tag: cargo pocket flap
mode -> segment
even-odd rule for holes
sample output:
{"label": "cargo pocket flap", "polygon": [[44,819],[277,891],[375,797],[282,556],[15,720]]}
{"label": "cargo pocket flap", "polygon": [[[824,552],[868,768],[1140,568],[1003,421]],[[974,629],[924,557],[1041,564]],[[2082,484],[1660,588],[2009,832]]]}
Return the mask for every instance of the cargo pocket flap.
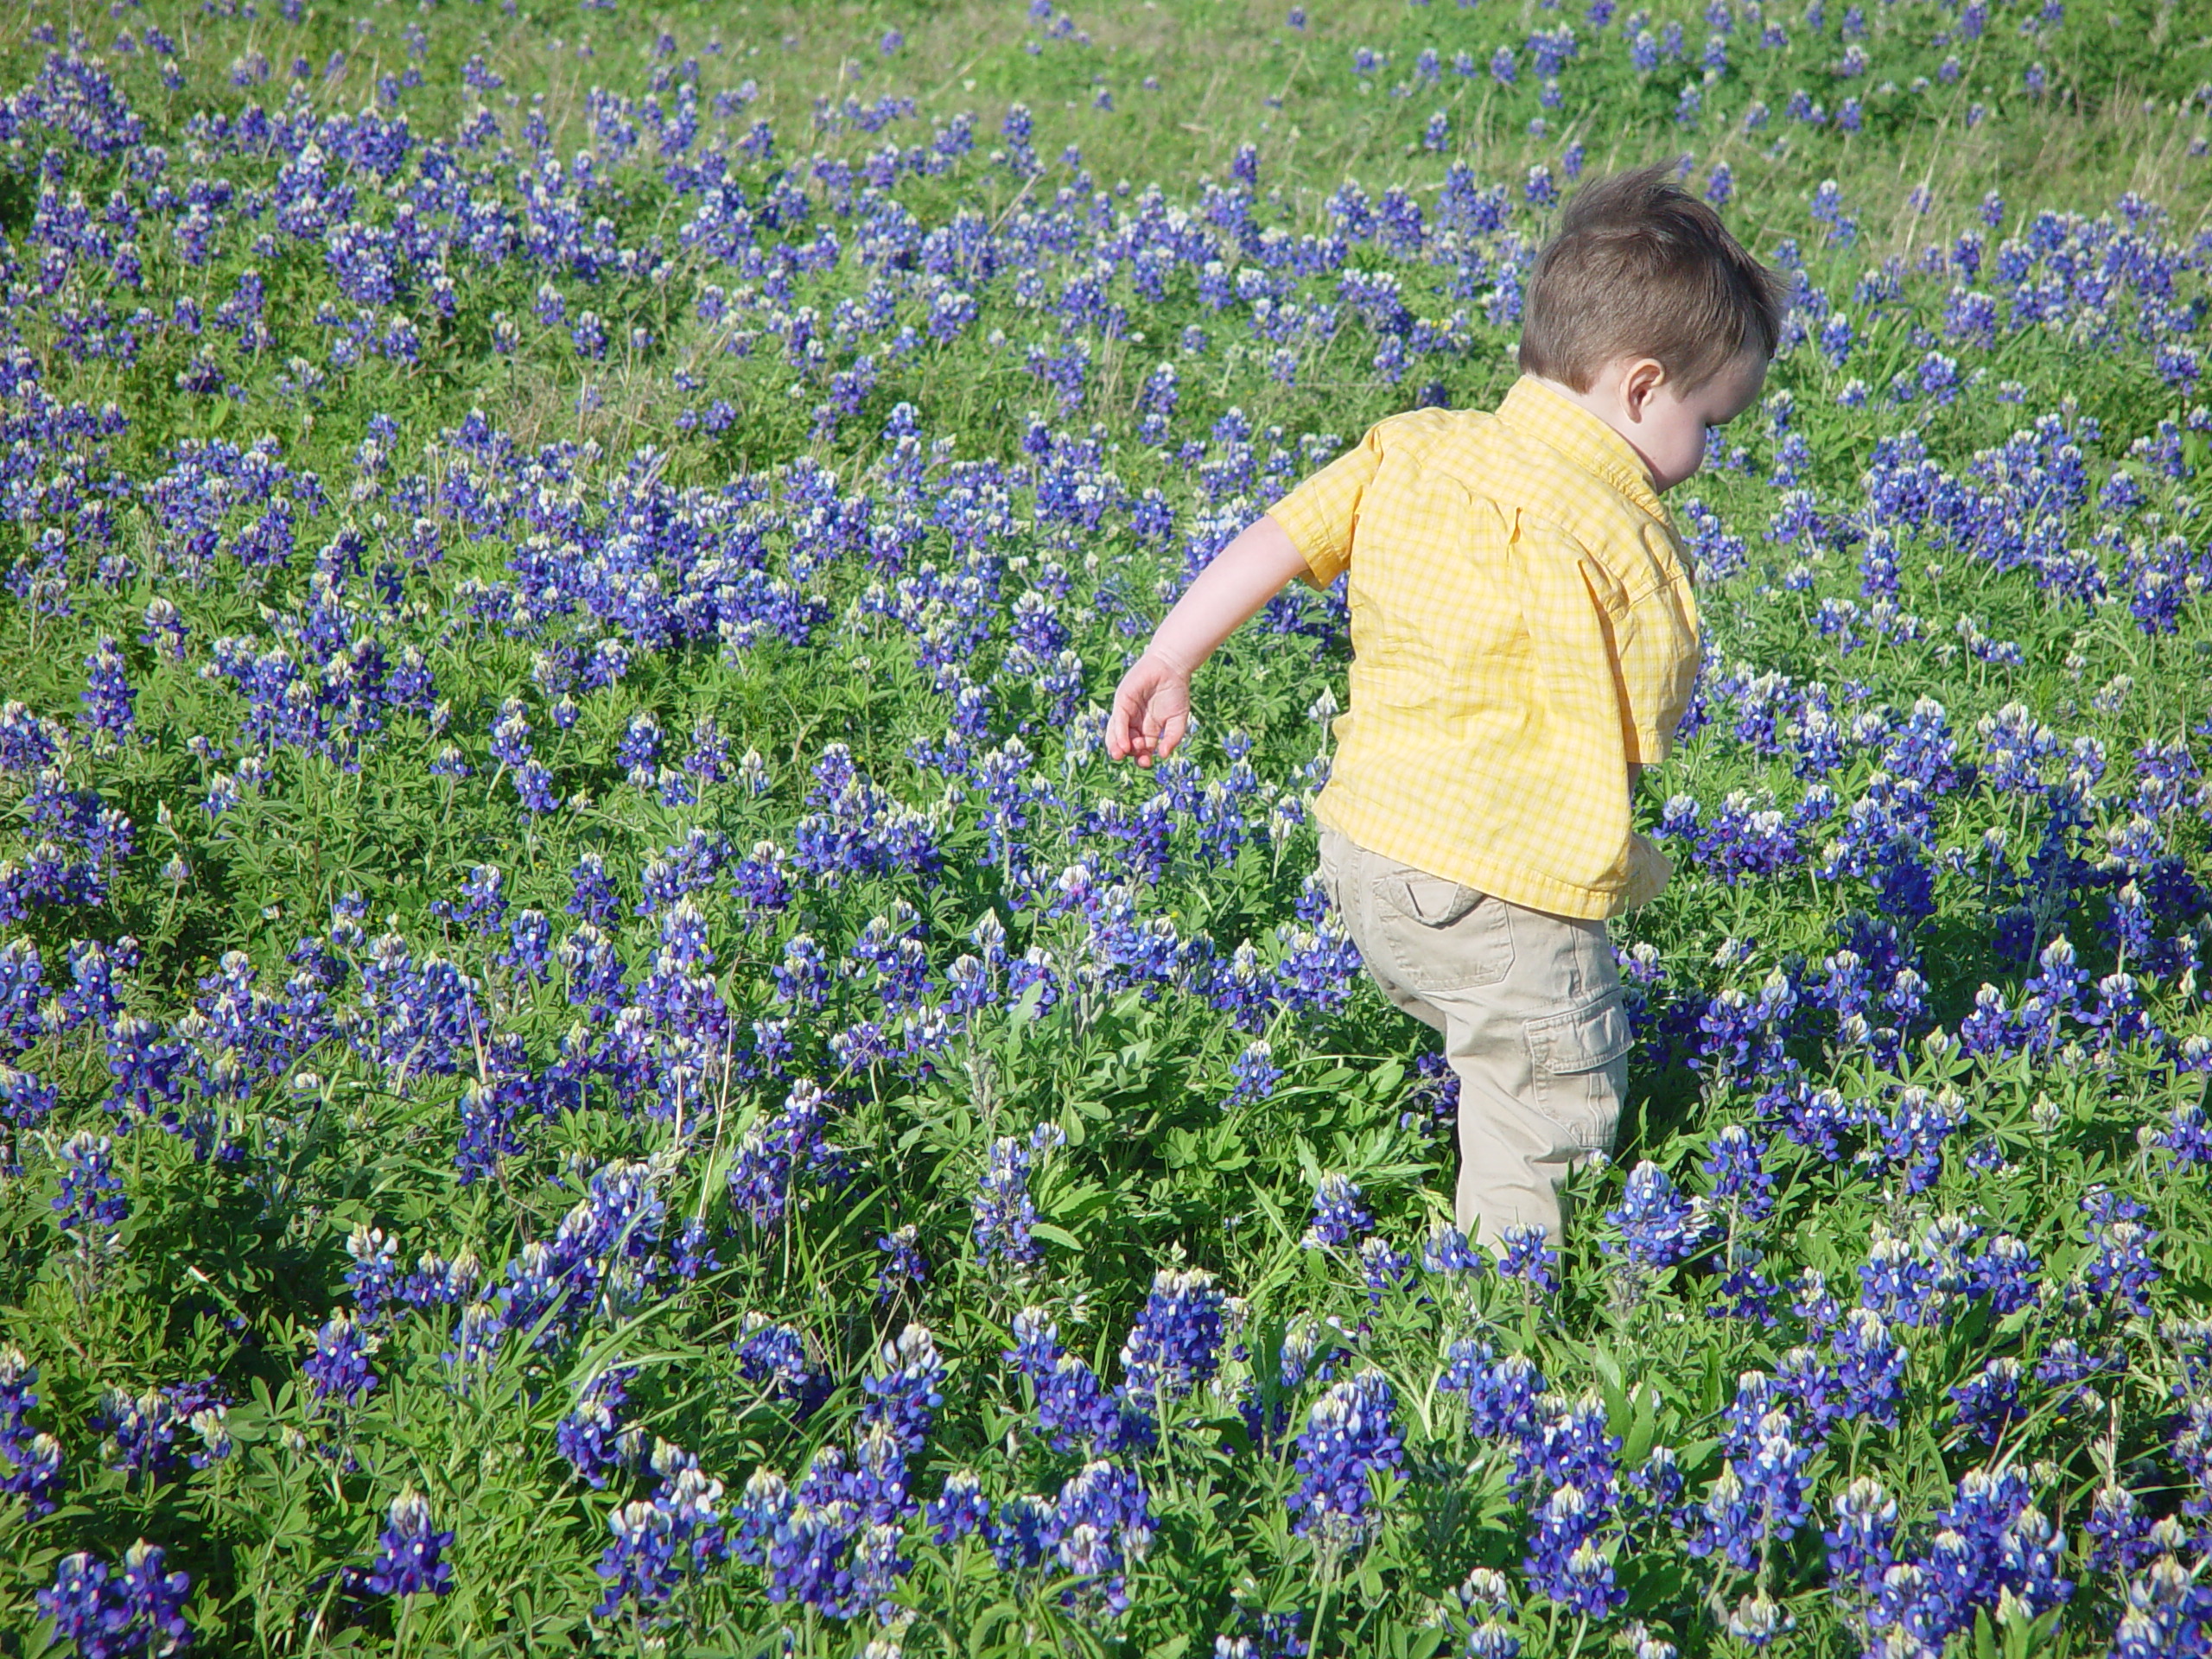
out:
{"label": "cargo pocket flap", "polygon": [[1408,868],[1385,879],[1383,889],[1387,901],[1403,914],[1433,930],[1452,926],[1471,912],[1485,896],[1479,889]]}
{"label": "cargo pocket flap", "polygon": [[1554,1075],[1592,1070],[1618,1059],[1632,1047],[1633,1034],[1622,999],[1614,993],[1595,1003],[1527,1023],[1524,1028],[1533,1062],[1540,1070]]}

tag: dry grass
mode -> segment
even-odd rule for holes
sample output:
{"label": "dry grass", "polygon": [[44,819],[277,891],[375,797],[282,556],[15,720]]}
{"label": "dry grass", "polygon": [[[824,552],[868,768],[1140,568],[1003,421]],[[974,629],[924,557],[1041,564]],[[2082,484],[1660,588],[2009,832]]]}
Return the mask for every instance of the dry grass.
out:
{"label": "dry grass", "polygon": [[[713,129],[712,94],[753,81],[756,96],[727,123],[736,132],[766,118],[786,159],[819,149],[848,156],[918,137],[913,123],[872,134],[816,130],[817,100],[911,96],[925,122],[974,111],[980,148],[994,146],[1007,104],[1019,98],[1033,111],[1036,150],[1049,161],[1073,143],[1100,183],[1158,181],[1173,194],[1224,175],[1239,145],[1259,146],[1264,180],[1308,215],[1348,175],[1369,187],[1433,186],[1459,158],[1489,178],[1514,178],[1579,138],[1593,169],[1688,151],[1701,168],[1725,159],[1738,175],[1740,200],[1779,222],[1824,171],[1835,174],[1872,234],[1901,249],[1938,228],[1903,205],[1914,183],[1961,213],[1994,188],[2018,207],[2100,211],[2128,189],[2168,207],[2181,226],[2200,226],[2212,212],[2212,163],[2187,152],[2202,122],[2122,93],[2088,115],[2055,98],[1968,125],[1968,93],[1942,92],[1936,119],[1897,136],[1813,143],[1779,118],[1763,133],[1607,129],[1605,104],[1535,140],[1501,112],[1487,74],[1389,97],[1420,38],[1449,55],[1459,35],[1475,42],[1475,16],[1443,1],[1411,10],[1401,0],[1325,0],[1304,32],[1284,27],[1287,0],[1127,0],[1070,8],[1091,44],[1052,38],[1020,0],[959,0],[902,4],[810,0],[702,0],[592,13],[546,0],[509,18],[491,3],[474,9],[478,35],[445,29],[410,106],[419,130],[465,114],[480,95],[459,85],[459,57],[475,52],[512,86],[543,89],[528,106],[503,91],[483,95],[513,127],[535,107],[564,157],[591,144],[586,100],[594,85],[634,89],[645,79],[660,29],[702,62],[702,116]],[[282,66],[296,52],[320,66],[334,48],[348,54],[341,77],[310,84],[317,106],[347,111],[370,100],[377,76],[405,67],[410,7],[378,0],[311,14],[303,26],[191,17],[180,29],[190,67],[208,75],[251,45]],[[103,2],[33,0],[0,17],[0,62],[28,66],[38,23],[79,29],[98,46],[118,29]],[[2153,51],[2196,54],[2191,0],[2143,0]],[[1362,42],[1392,50],[1390,68],[1350,91],[1344,67]],[[1451,116],[1454,149],[1437,156],[1413,140],[1435,109]],[[1520,22],[1531,29],[1566,16],[1518,0]],[[1494,37],[1498,0],[1486,0],[1479,39]],[[904,41],[887,57],[878,42],[894,26]],[[283,71],[255,96],[281,96]],[[1093,107],[1101,87],[1112,94],[1111,112]]]}

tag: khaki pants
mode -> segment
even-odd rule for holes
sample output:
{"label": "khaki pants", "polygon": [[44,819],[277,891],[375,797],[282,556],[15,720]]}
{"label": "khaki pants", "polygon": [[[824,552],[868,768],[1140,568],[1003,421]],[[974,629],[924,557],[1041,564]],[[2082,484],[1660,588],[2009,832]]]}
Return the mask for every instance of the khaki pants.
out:
{"label": "khaki pants", "polygon": [[1320,826],[1320,874],[1332,902],[1373,976],[1393,1003],[1443,1033],[1445,1055],[1460,1080],[1458,1132],[1461,1160],[1455,1194],[1455,1217],[1464,1231],[1495,1249],[1508,1226],[1534,1224],[1560,1236],[1560,1187],[1569,1171],[1593,1152],[1611,1153],[1624,1092],[1631,1034],[1621,997],[1617,964],[1604,922],[1570,919],[1521,906],[1370,852],[1325,825]]}

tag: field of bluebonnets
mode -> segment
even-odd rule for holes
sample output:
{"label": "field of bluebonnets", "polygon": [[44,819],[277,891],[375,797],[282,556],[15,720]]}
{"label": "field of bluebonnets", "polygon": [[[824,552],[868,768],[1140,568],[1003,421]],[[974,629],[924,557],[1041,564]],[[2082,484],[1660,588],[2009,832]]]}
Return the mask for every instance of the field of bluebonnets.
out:
{"label": "field of bluebonnets", "polygon": [[[0,24],[0,1651],[1221,1654],[2202,1654],[2212,1643],[2212,1033],[2199,964],[2212,925],[2207,189],[2212,46],[2174,0],[1710,0],[885,8],[124,2],[22,7]],[[1680,747],[1640,809],[1678,863],[1664,897],[1614,925],[1640,1036],[1618,1157],[1580,1176],[1568,1236],[1491,1260],[1448,1228],[1451,1090],[1427,1037],[1366,986],[1307,872],[1346,650],[1341,594],[1280,600],[1202,676],[1193,742],[1151,774],[1105,760],[1103,705],[1153,621],[1223,541],[1377,417],[1423,404],[1485,406],[1509,385],[1522,279],[1561,198],[1607,165],[1671,157],[1795,287],[1770,390],[1674,503],[1699,565],[1708,663]]]}

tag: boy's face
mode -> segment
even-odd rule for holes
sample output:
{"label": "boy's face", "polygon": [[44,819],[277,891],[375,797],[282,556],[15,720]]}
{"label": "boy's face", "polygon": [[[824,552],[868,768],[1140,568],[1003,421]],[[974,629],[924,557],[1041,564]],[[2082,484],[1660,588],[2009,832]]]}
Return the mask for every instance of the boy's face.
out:
{"label": "boy's face", "polygon": [[1638,453],[1652,476],[1655,489],[1662,493],[1696,474],[1704,463],[1707,429],[1726,424],[1756,402],[1763,388],[1767,365],[1765,358],[1749,351],[1737,358],[1703,385],[1684,393],[1676,390],[1656,360],[1646,359],[1616,365],[1606,378],[1613,380],[1615,418],[1609,421]]}

